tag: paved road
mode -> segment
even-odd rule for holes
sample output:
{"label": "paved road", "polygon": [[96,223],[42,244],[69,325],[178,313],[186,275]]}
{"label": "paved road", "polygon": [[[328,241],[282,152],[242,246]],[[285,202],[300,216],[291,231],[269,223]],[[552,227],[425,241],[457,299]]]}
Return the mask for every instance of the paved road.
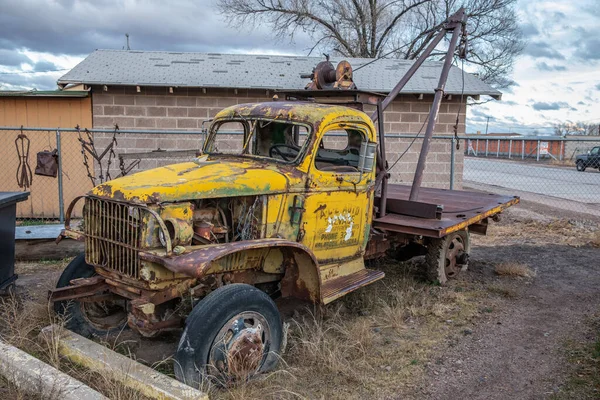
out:
{"label": "paved road", "polygon": [[515,191],[555,197],[554,198],[594,205],[600,205],[600,171],[588,169],[584,172],[579,172],[572,168],[546,166],[524,163],[471,158],[467,157],[464,163],[464,176],[465,186],[477,186],[477,184],[499,187]]}

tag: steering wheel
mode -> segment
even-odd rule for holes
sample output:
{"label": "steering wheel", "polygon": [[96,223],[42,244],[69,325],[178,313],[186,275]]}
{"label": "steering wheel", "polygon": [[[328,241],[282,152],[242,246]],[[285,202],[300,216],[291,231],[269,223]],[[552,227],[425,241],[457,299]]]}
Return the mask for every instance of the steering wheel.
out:
{"label": "steering wheel", "polygon": [[[280,156],[283,160],[288,162],[293,160],[288,159],[288,156],[291,157],[293,156],[294,158],[298,155],[299,150],[292,146],[285,144],[277,144],[272,146],[271,146],[269,150],[269,155],[271,158],[275,158],[275,154],[276,155]],[[285,148],[293,151],[296,154],[292,154],[288,153],[286,157],[286,154],[281,149]]]}

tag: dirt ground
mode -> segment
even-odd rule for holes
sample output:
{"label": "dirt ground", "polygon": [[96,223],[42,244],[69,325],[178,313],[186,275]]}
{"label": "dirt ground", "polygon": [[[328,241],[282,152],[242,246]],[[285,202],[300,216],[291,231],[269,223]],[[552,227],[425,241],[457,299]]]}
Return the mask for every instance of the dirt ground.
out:
{"label": "dirt ground", "polygon": [[[472,334],[464,336],[452,347],[442,346],[437,349],[437,354],[428,368],[424,393],[431,399],[465,398],[476,399],[499,399],[514,398],[525,399],[558,398],[600,398],[599,388],[572,388],[571,382],[573,367],[568,360],[569,343],[590,341],[585,325],[600,318],[600,249],[574,234],[573,230],[590,229],[592,240],[598,240],[598,220],[565,219],[555,223],[551,213],[538,213],[535,206],[523,205],[509,212],[500,229],[492,230],[492,236],[476,239],[469,273],[464,278],[487,282],[508,279],[494,277],[490,265],[510,261],[527,264],[536,271],[536,277],[529,281],[503,282],[514,292],[498,303],[493,312],[473,327]],[[510,223],[530,226],[520,234],[513,234]],[[596,340],[600,333],[595,331]]]}
{"label": "dirt ground", "polygon": [[[274,376],[226,391],[213,389],[211,396],[219,398],[334,398],[522,399],[600,398],[600,349],[597,358],[590,356],[594,343],[600,348],[600,220],[549,209],[525,203],[508,211],[499,223],[492,224],[487,237],[473,236],[473,248],[469,270],[445,287],[433,286],[422,280],[418,259],[408,263],[384,262],[377,265],[386,271],[386,278],[320,310],[309,307],[294,311],[293,305],[281,303],[290,324],[290,338],[280,372]],[[18,263],[20,293],[46,290],[58,277],[64,263]],[[172,355],[177,337],[142,340],[131,334],[124,334],[118,339],[125,343],[138,359],[151,365]],[[499,276],[494,272],[498,265],[509,263],[521,266],[535,273],[534,277]]]}

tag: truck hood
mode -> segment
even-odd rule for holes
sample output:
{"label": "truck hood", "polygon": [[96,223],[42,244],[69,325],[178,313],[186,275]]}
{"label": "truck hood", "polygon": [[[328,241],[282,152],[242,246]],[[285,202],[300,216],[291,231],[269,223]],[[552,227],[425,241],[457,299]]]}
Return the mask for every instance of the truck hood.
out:
{"label": "truck hood", "polygon": [[290,166],[282,166],[276,163],[253,160],[210,159],[202,156],[192,162],[181,163],[144,171],[128,176],[115,179],[95,187],[89,194],[102,198],[142,203],[153,203],[168,202],[206,198],[215,198],[256,195],[289,191],[291,185],[302,184],[301,173]]}

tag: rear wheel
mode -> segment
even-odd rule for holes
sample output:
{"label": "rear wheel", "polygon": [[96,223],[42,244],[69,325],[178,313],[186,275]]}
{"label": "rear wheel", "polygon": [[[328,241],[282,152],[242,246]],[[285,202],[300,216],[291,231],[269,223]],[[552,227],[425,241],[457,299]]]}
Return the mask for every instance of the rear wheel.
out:
{"label": "rear wheel", "polygon": [[576,164],[577,171],[584,172],[586,169],[586,167],[583,161],[579,160]]}
{"label": "rear wheel", "polygon": [[[85,337],[98,336],[105,336],[123,330],[127,325],[127,316],[125,300],[121,301],[82,302],[74,300],[67,300],[54,303],[54,309],[57,314],[66,318],[65,327],[70,330]],[[89,278],[96,275],[94,268],[85,262],[84,253],[73,259],[63,272],[57,284],[57,288],[69,286],[72,280],[80,278]]]}
{"label": "rear wheel", "polygon": [[222,287],[212,292],[196,305],[189,316],[176,353],[174,370],[177,379],[192,386],[197,386],[205,377],[209,377],[224,385],[237,381],[248,379],[257,374],[273,369],[277,363],[282,339],[282,324],[278,309],[273,301],[267,294],[252,286],[244,284],[230,284]]}
{"label": "rear wheel", "polygon": [[441,239],[431,239],[427,246],[426,263],[427,273],[429,280],[443,284],[449,280],[457,277],[461,271],[465,271],[468,267],[468,255],[470,251],[470,236],[468,231],[458,231],[452,233]]}

